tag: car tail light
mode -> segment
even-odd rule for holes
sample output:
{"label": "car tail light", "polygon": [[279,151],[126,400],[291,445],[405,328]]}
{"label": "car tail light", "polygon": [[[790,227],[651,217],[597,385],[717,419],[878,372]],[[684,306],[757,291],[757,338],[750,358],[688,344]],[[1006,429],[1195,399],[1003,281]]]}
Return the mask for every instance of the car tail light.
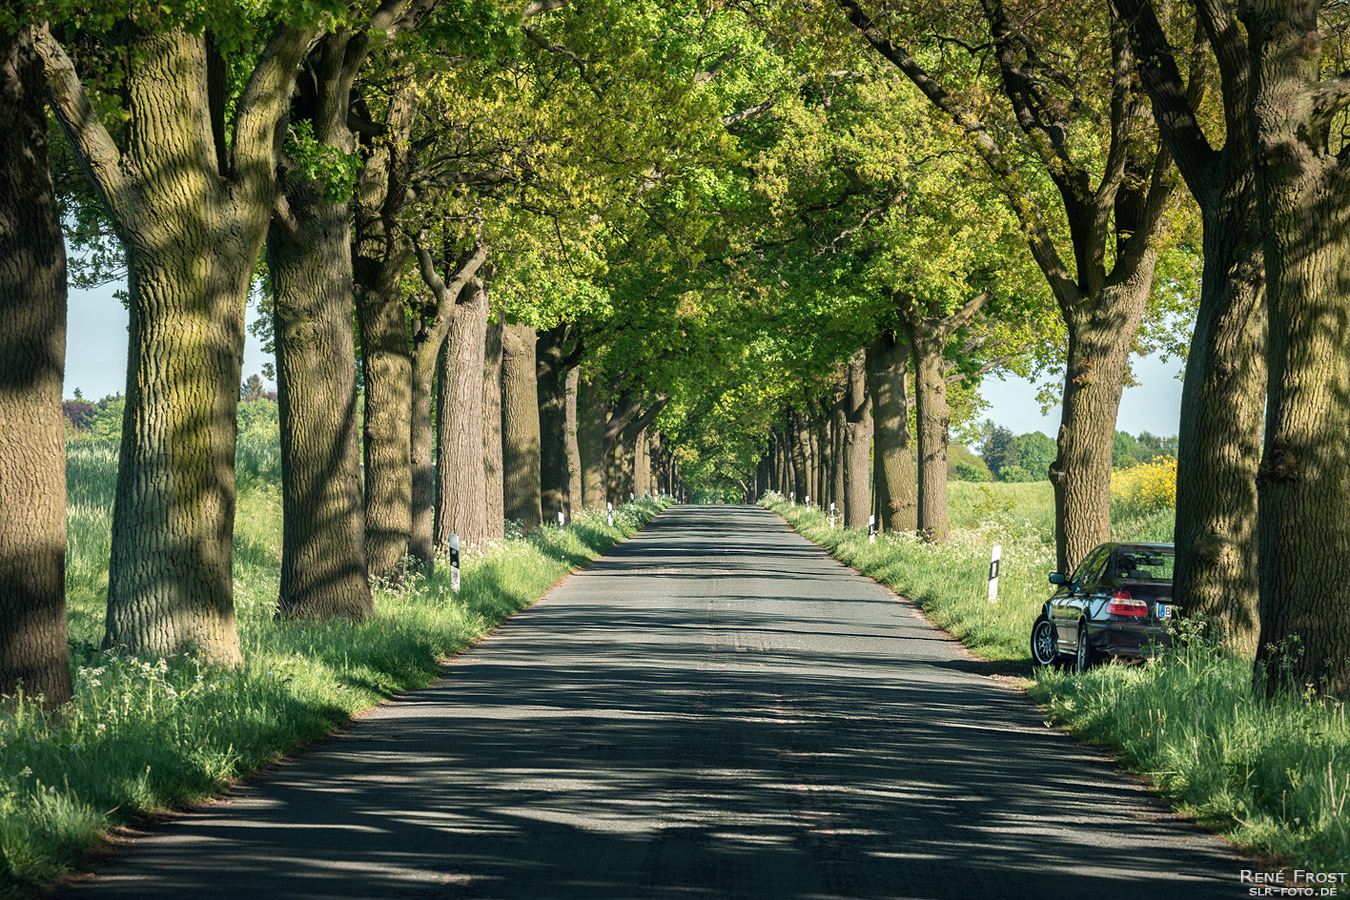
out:
{"label": "car tail light", "polygon": [[1148,615],[1148,607],[1144,601],[1133,599],[1128,591],[1120,590],[1114,593],[1108,603],[1106,611],[1108,615],[1143,617]]}

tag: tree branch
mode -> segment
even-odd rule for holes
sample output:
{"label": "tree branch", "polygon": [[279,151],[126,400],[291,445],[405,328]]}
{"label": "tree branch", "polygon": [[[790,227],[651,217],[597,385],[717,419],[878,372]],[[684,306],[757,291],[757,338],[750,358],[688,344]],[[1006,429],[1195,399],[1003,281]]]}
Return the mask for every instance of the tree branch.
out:
{"label": "tree branch", "polygon": [[1344,72],[1336,76],[1324,79],[1312,94],[1312,109],[1310,120],[1319,136],[1325,137],[1334,117],[1350,104],[1350,72]]}
{"label": "tree branch", "polygon": [[773,108],[777,104],[777,99],[769,99],[759,104],[722,117],[722,125],[729,127],[735,125],[745,120],[759,115]]}
{"label": "tree branch", "polygon": [[284,26],[275,31],[262,52],[248,82],[238,100],[234,134],[230,155],[230,170],[221,176],[241,185],[247,195],[243,202],[271,203],[269,195],[275,188],[275,160],[278,156],[283,135],[280,125],[283,111],[289,103],[299,64],[320,32],[315,27],[299,28]]}
{"label": "tree branch", "polygon": [[1156,15],[1151,0],[1111,0],[1127,28],[1133,49],[1134,62],[1141,80],[1153,104],[1154,118],[1191,192],[1199,198],[1207,191],[1206,175],[1216,163],[1218,154],[1209,143],[1196,116],[1171,47]]}
{"label": "tree branch", "polygon": [[892,43],[855,0],[836,0],[849,20],[873,49],[897,67],[936,106],[967,134],[990,170],[1026,233],[1029,247],[1062,307],[1073,307],[1081,298],[1081,291],[1055,247],[1043,214],[1034,198],[1018,176],[1015,168],[982,121],[955,98],[904,49]]}
{"label": "tree branch", "polygon": [[77,158],[106,205],[121,236],[125,236],[135,209],[132,199],[133,185],[122,171],[120,151],[93,109],[71,59],[50,33],[49,25],[44,24],[35,34],[35,46],[43,61],[49,88],[52,109],[71,143],[77,150]]}
{"label": "tree branch", "polygon": [[448,283],[444,281],[436,271],[435,262],[419,238],[411,240],[418,259],[420,275],[437,300],[437,313],[421,334],[422,351],[416,355],[416,364],[420,376],[425,376],[436,364],[436,352],[448,333],[452,320],[453,309],[461,294],[471,282],[487,258],[488,246],[481,238],[481,233],[475,240],[474,248],[459,259]]}
{"label": "tree branch", "polygon": [[522,13],[522,18],[526,20],[540,14],[564,8],[568,6],[570,0],[535,0],[535,2],[531,2]]}

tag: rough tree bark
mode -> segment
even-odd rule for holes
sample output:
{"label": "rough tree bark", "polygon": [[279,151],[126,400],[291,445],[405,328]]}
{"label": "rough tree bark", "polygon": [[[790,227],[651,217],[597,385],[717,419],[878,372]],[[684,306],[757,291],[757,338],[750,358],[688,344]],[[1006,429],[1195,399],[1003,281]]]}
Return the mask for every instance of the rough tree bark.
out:
{"label": "rough tree bark", "polygon": [[487,478],[483,455],[485,437],[483,432],[484,410],[481,374],[485,364],[488,300],[481,281],[476,280],[464,288],[470,299],[455,304],[450,332],[443,346],[438,382],[438,412],[435,523],[434,543],[438,548],[447,546],[451,533],[457,535],[462,544],[480,544],[488,538],[487,511]]}
{"label": "rough tree bark", "polygon": [[807,452],[808,462],[808,480],[806,498],[810,498],[814,505],[819,505],[823,491],[819,478],[821,456],[818,435],[818,422],[817,407],[808,392],[804,392],[802,408],[803,412],[802,420],[806,430],[803,442]]}
{"label": "rough tree bark", "polygon": [[[435,472],[434,451],[436,439],[433,408],[435,399],[434,369],[431,377],[420,377],[414,372],[410,383],[409,436],[409,463],[410,529],[408,539],[407,555],[411,564],[428,573],[434,570],[435,552]],[[424,347],[422,352],[435,355],[439,362],[440,352]]]}
{"label": "rough tree bark", "polygon": [[605,428],[608,417],[609,393],[604,386],[596,383],[588,375],[579,379],[578,396],[578,415],[577,438],[580,459],[582,502],[586,509],[604,509],[607,501],[605,482]]}
{"label": "rough tree bark", "polygon": [[790,433],[789,437],[793,468],[792,493],[795,497],[796,502],[804,502],[810,493],[809,469],[810,465],[809,452],[808,428],[805,416],[795,402],[788,407]]}
{"label": "rough tree bark", "polygon": [[148,34],[129,25],[123,92],[132,118],[121,149],[97,118],[68,56],[47,33],[39,38],[56,114],[107,207],[126,253],[131,314],[126,405],[115,503],[105,645],[160,656],[192,651],[209,661],[232,665],[241,660],[234,614],[231,565],[235,503],[234,474],[235,430],[243,345],[245,300],[274,203],[276,133],[301,59],[315,30],[279,27],[264,49],[236,102],[233,140],[226,141],[224,60],[203,37],[176,28]]}
{"label": "rough tree bark", "polygon": [[280,410],[283,514],[283,540],[278,615],[290,619],[321,620],[339,617],[361,622],[374,614],[366,566],[354,341],[351,310],[352,284],[346,204],[326,201],[321,184],[290,175],[284,179],[284,199],[269,233],[267,259],[274,292],[274,337]]}
{"label": "rough tree bark", "polygon": [[845,422],[842,453],[843,457],[843,489],[845,522],[848,527],[866,528],[871,511],[871,482],[869,461],[872,435],[872,420],[867,392],[864,354],[860,349],[848,362],[845,400],[844,404]]}
{"label": "rough tree bark", "polygon": [[542,522],[540,468],[541,442],[536,379],[536,333],[530,325],[506,324],[502,331],[501,389],[504,507],[506,518],[518,521],[526,532],[537,529]]}
{"label": "rough tree bark", "polygon": [[916,482],[909,424],[909,411],[906,386],[910,348],[888,329],[870,343],[866,352],[868,387],[872,399],[874,424],[874,453],[881,512],[879,523],[883,530],[911,532],[918,529]]}
{"label": "rough tree bark", "polygon": [[644,429],[636,435],[634,450],[634,465],[633,492],[640,497],[650,493],[651,475],[651,468],[649,434],[648,430]]}
{"label": "rough tree bark", "polygon": [[1203,223],[1203,271],[1196,323],[1190,346],[1181,403],[1177,478],[1176,559],[1173,596],[1188,615],[1213,621],[1226,645],[1236,652],[1254,655],[1259,630],[1256,539],[1257,499],[1256,483],[1266,391],[1264,263],[1251,154],[1250,101],[1251,76],[1247,44],[1229,6],[1216,0],[1201,0],[1193,6],[1218,65],[1224,113],[1224,144],[1213,149],[1195,112],[1204,78],[1193,70],[1187,86],[1150,0],[1115,0],[1116,7],[1129,27],[1140,77],[1150,96],[1160,132],[1201,212]]}
{"label": "rough tree bark", "polygon": [[1350,696],[1350,521],[1344,510],[1350,492],[1350,443],[1350,286],[1350,181],[1339,124],[1350,99],[1350,78],[1344,75],[1324,77],[1318,0],[1249,0],[1239,10],[1249,35],[1253,86],[1251,102],[1257,199],[1263,237],[1269,319],[1268,390],[1264,451],[1258,477],[1259,610],[1261,625],[1256,668],[1267,672],[1266,691],[1283,688],[1275,673],[1286,672],[1292,688],[1343,698]]}
{"label": "rough tree bark", "polygon": [[365,139],[365,161],[358,179],[354,207],[353,271],[357,314],[361,331],[361,360],[364,388],[363,425],[365,532],[368,571],[372,577],[397,578],[409,547],[412,525],[411,472],[412,370],[407,311],[401,280],[414,251],[399,229],[398,218],[412,195],[405,187],[410,163],[404,148],[420,106],[417,85],[411,82],[391,98],[383,140]]}
{"label": "rough tree bark", "polygon": [[835,455],[833,432],[833,408],[831,388],[825,388],[813,407],[813,416],[817,422],[817,445],[819,449],[819,459],[817,489],[820,494],[818,504],[823,510],[828,510],[830,502],[838,502],[839,498],[832,493],[832,477]]}
{"label": "rough tree bark", "polygon": [[502,400],[501,385],[502,363],[502,320],[500,311],[492,312],[489,305],[490,316],[486,333],[483,378],[484,401],[483,406],[484,464],[487,495],[487,522],[488,538],[501,539],[505,533],[502,424]]}
{"label": "rough tree bark", "polygon": [[844,368],[844,382],[835,388],[837,394],[831,408],[831,439],[832,443],[831,498],[836,505],[836,511],[841,517],[844,513],[846,500],[845,470],[846,458],[845,437],[847,429],[847,396],[846,379],[847,369]]}
{"label": "rough tree bark", "polygon": [[570,474],[567,452],[567,378],[579,360],[582,348],[575,336],[575,326],[565,322],[538,334],[536,345],[536,378],[540,441],[541,513],[544,521],[556,523],[559,512],[565,512]]}
{"label": "rough tree bark", "polygon": [[0,696],[13,696],[19,688],[51,708],[65,703],[73,696],[68,656],[65,580],[66,526],[66,476],[64,431],[61,404],[65,351],[67,282],[64,242],[47,159],[46,83],[30,28],[10,34],[0,30],[0,212],[0,658]]}
{"label": "rough tree bark", "polygon": [[579,426],[578,394],[580,387],[580,369],[575,367],[569,371],[566,384],[567,395],[566,410],[566,449],[569,475],[566,512],[569,521],[584,509],[581,461],[579,442]]}
{"label": "rough tree bark", "polygon": [[[318,620],[340,617],[360,622],[374,614],[366,564],[356,368],[351,303],[354,289],[347,200],[330,200],[324,184],[285,167],[266,246],[274,296],[274,324],[280,416],[283,510],[283,547],[278,612],[284,618]],[[356,142],[347,125],[350,83],[365,56],[366,41],[361,31],[327,34],[312,51],[298,83],[290,119],[309,121],[316,141],[352,153]]]}
{"label": "rough tree bark", "polygon": [[[472,524],[477,506],[486,511],[486,474],[477,475],[483,459],[482,400],[470,396],[475,390],[482,398],[481,379],[486,351],[487,295],[477,276],[488,256],[480,231],[474,238],[474,246],[453,262],[446,261],[443,279],[430,252],[417,241],[417,268],[436,302],[424,306],[413,337],[413,396],[418,399],[413,418],[413,528],[409,551],[423,568],[435,564],[435,551],[454,532],[465,541],[477,541],[486,536],[486,524],[475,535],[455,528]],[[439,433],[432,437],[431,396],[437,369],[440,373]],[[441,452],[433,462],[430,449],[434,439]],[[461,482],[468,494],[461,498],[455,484]]]}

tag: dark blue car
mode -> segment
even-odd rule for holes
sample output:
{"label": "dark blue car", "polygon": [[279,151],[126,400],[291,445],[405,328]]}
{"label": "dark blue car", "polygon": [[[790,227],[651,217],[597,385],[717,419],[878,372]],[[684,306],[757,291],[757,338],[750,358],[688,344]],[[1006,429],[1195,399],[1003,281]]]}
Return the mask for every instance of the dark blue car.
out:
{"label": "dark blue car", "polygon": [[1035,665],[1046,666],[1069,659],[1080,673],[1104,658],[1147,658],[1155,655],[1170,644],[1169,621],[1175,613],[1172,597],[1174,550],[1173,544],[1108,542],[1091,550],[1070,578],[1054,572],[1048,578],[1057,588],[1034,623],[1031,636],[1031,652]]}

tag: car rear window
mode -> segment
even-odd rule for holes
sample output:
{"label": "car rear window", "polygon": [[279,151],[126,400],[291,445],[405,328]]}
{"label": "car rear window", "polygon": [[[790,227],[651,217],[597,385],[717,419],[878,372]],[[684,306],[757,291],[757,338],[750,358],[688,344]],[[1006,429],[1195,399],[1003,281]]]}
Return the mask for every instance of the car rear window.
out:
{"label": "car rear window", "polygon": [[1115,577],[1122,580],[1143,581],[1171,581],[1173,577],[1174,557],[1172,551],[1134,550],[1126,550],[1122,549],[1117,551],[1114,562]]}

